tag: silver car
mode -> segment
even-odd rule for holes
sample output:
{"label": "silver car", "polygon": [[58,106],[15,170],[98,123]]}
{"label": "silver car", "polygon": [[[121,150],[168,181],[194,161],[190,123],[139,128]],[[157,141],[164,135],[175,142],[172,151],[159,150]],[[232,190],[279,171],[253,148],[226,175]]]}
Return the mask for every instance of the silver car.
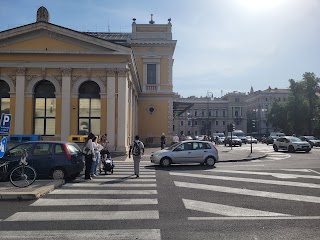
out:
{"label": "silver car", "polygon": [[159,164],[164,167],[168,167],[172,164],[176,164],[178,163],[182,164],[193,163],[199,163],[204,164],[204,163],[208,166],[213,167],[218,160],[219,160],[218,151],[213,143],[207,141],[189,140],[187,141],[180,142],[173,145],[168,148],[154,152],[150,157],[151,163]]}

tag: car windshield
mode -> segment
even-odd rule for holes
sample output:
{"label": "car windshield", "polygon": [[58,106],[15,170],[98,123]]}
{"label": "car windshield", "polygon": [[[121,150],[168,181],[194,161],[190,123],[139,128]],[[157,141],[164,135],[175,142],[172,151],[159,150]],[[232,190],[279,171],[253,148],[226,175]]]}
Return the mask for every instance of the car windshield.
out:
{"label": "car windshield", "polygon": [[301,142],[302,140],[296,137],[289,137],[287,138],[291,141],[289,142]]}
{"label": "car windshield", "polygon": [[305,138],[309,140],[318,140],[316,137],[312,136],[306,136]]}
{"label": "car windshield", "polygon": [[172,150],[174,148],[181,143],[179,142],[177,143],[176,143],[168,147],[164,148],[164,149],[168,150]]}

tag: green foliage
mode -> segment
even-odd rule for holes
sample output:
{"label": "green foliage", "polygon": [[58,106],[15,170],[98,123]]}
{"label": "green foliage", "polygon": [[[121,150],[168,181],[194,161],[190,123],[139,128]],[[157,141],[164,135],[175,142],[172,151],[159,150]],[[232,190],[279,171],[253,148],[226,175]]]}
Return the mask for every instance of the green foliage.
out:
{"label": "green foliage", "polygon": [[274,127],[284,131],[286,134],[309,135],[320,135],[320,100],[319,96],[320,90],[320,79],[316,77],[314,73],[307,72],[303,75],[303,79],[300,81],[296,81],[292,79],[289,80],[291,93],[288,100],[287,104],[283,106],[278,104],[277,102],[274,103],[270,112],[268,115],[268,120]]}

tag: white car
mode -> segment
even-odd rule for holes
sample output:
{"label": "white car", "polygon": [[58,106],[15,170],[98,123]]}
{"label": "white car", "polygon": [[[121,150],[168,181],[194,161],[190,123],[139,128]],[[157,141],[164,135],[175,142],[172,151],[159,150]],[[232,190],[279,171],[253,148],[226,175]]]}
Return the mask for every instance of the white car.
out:
{"label": "white car", "polygon": [[186,141],[180,142],[162,150],[159,150],[151,154],[150,158],[151,162],[155,164],[159,164],[163,167],[167,167],[173,164],[179,163],[181,164],[194,163],[198,163],[205,164],[210,167],[213,167],[218,160],[219,160],[218,151],[212,142],[195,140],[190,140]]}
{"label": "white car", "polygon": [[290,136],[283,136],[285,137],[280,137],[274,141],[273,147],[274,151],[282,150],[286,150],[289,152],[301,151],[305,151],[306,153],[310,152],[311,148],[311,145],[307,142],[300,139],[296,137]]}
{"label": "white car", "polygon": [[246,136],[246,140],[248,144],[249,143],[250,145],[251,142],[257,144],[258,142],[259,141],[255,138],[250,136]]}

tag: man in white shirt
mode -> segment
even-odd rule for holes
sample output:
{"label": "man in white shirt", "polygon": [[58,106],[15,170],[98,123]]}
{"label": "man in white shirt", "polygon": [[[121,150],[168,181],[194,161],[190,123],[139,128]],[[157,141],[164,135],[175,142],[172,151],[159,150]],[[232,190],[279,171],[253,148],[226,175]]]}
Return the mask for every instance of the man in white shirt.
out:
{"label": "man in white shirt", "polygon": [[173,144],[175,144],[179,142],[179,138],[176,133],[173,137],[172,145]]}

